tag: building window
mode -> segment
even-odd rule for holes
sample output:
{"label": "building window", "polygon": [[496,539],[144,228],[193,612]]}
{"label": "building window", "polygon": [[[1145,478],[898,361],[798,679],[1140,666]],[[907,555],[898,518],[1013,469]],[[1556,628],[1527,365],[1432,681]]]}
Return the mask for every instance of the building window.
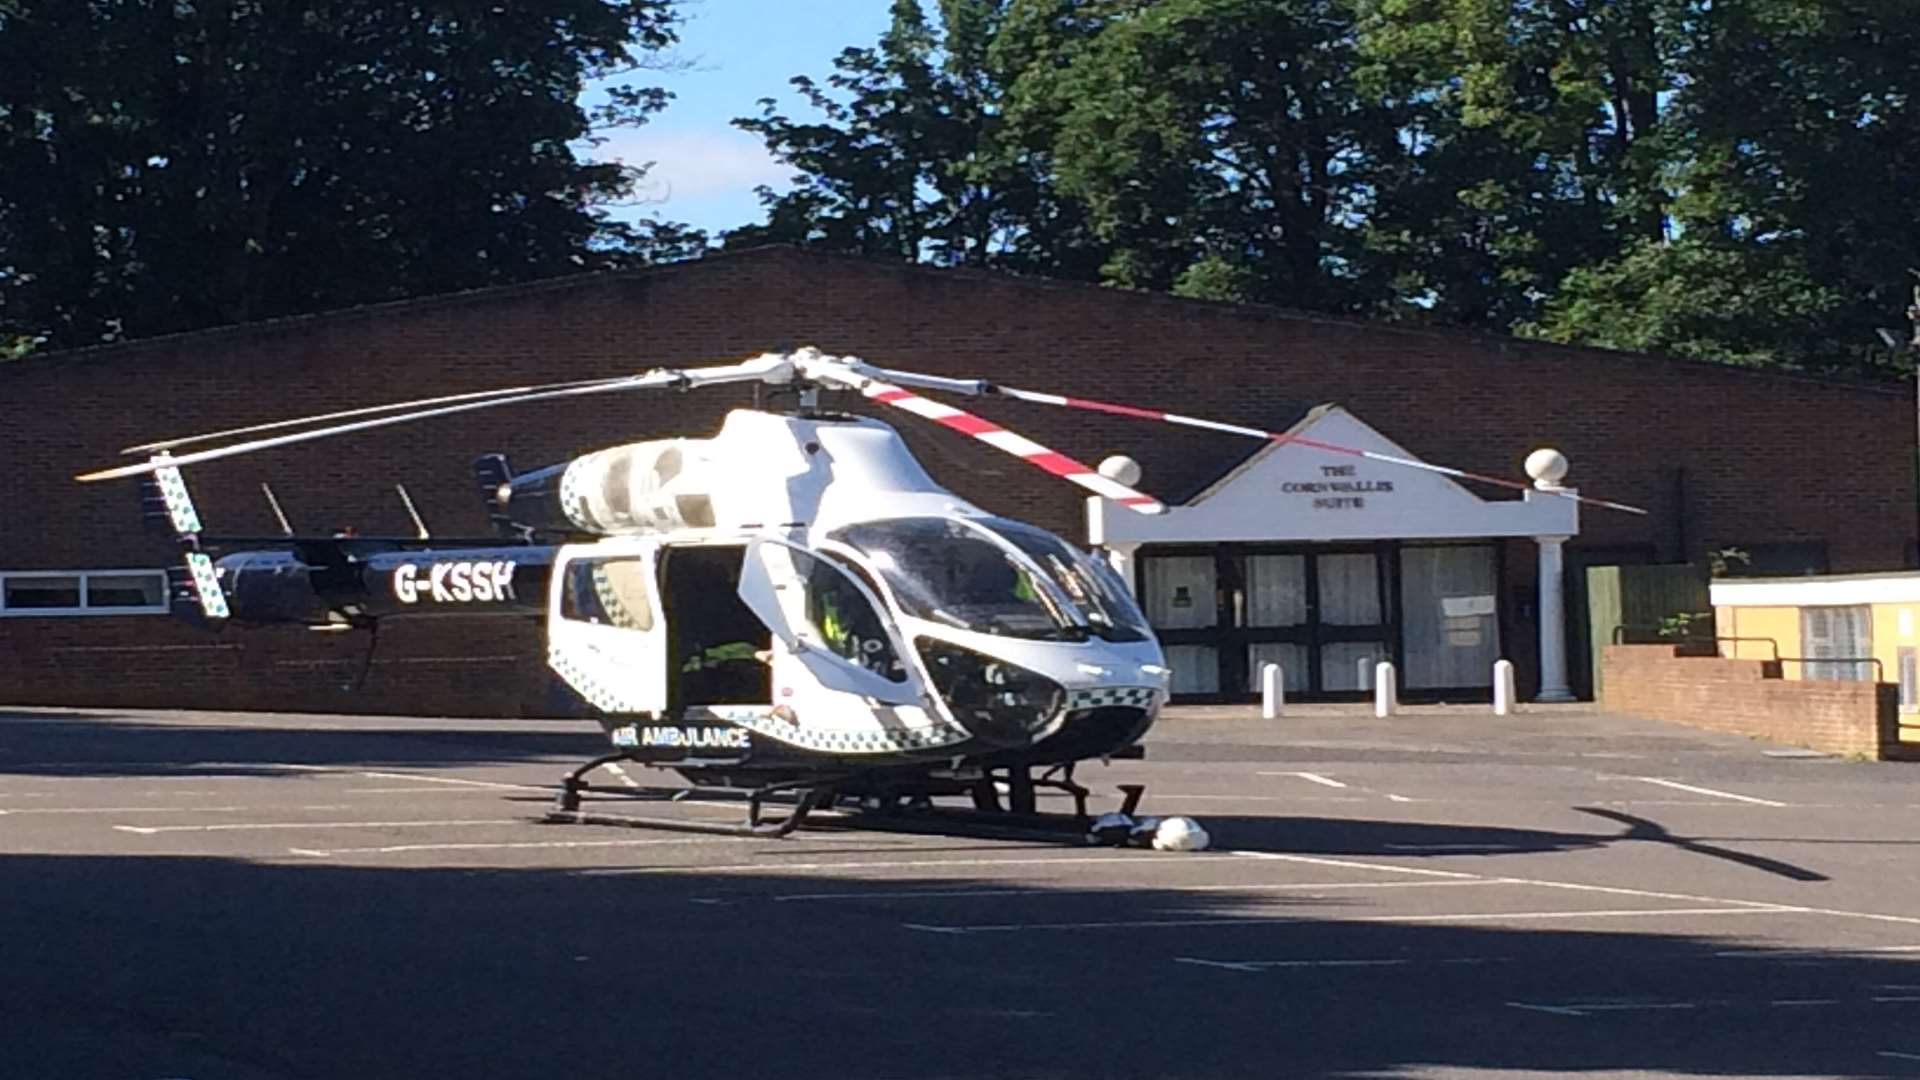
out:
{"label": "building window", "polygon": [[1916,657],[1916,649],[1911,646],[1902,646],[1897,649],[1898,679],[1901,712],[1920,712],[1920,672],[1917,672]]}
{"label": "building window", "polygon": [[0,617],[93,615],[164,614],[168,612],[166,570],[93,570],[89,571],[0,571]]}
{"label": "building window", "polygon": [[1802,640],[1805,654],[1804,679],[1875,681],[1875,666],[1872,661],[1871,610],[1867,605],[1853,606],[1810,606],[1801,608]]}

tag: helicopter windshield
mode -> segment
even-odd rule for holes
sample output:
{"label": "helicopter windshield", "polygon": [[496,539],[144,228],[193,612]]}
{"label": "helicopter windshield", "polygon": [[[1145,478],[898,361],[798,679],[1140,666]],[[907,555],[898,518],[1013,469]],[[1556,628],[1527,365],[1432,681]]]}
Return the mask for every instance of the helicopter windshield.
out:
{"label": "helicopter windshield", "polygon": [[[1144,621],[1109,569],[1104,582],[1090,560],[1061,541],[1037,529],[1000,519],[968,520],[929,517],[896,519],[846,526],[830,536],[860,551],[881,573],[901,608],[909,615],[976,632],[1041,640],[1083,640],[1091,636],[1123,641],[1143,640]],[[1118,589],[1118,606],[1108,601]]]}
{"label": "helicopter windshield", "polygon": [[1108,564],[1068,544],[1059,537],[1029,525],[1007,519],[991,518],[981,523],[1017,547],[1045,571],[1053,584],[1071,601],[1095,635],[1110,641],[1144,641],[1151,633],[1149,625],[1122,579]]}

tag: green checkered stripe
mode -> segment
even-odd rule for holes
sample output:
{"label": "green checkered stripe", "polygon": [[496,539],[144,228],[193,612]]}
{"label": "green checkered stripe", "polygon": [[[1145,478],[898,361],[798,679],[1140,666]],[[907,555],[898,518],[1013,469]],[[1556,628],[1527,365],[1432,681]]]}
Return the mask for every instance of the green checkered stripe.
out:
{"label": "green checkered stripe", "polygon": [[825,752],[853,754],[874,754],[939,748],[966,741],[970,736],[956,728],[945,724],[901,730],[893,730],[877,726],[863,731],[826,731],[796,726],[773,717],[771,707],[715,706],[702,711],[710,717],[738,725],[756,734],[797,747]]}
{"label": "green checkered stripe", "polygon": [[651,621],[638,618],[622,601],[609,579],[605,563],[593,565],[590,571],[591,582],[597,599],[612,625],[623,628],[637,628],[646,626]]}
{"label": "green checkered stripe", "polygon": [[560,505],[563,514],[577,525],[585,527],[585,523],[575,517],[575,508],[584,504],[584,495],[580,475],[583,470],[577,468],[578,458],[562,473],[560,489]]}
{"label": "green checkered stripe", "polygon": [[915,728],[896,730],[879,727],[858,731],[826,731],[788,724],[778,720],[756,718],[752,720],[738,719],[733,721],[758,734],[801,748],[826,752],[852,754],[875,754],[939,748],[965,741],[971,736],[949,726]]}
{"label": "green checkered stripe", "polygon": [[619,688],[606,684],[572,660],[558,647],[549,647],[549,666],[566,682],[596,708],[605,713],[614,714],[647,711]]}
{"label": "green checkered stripe", "polygon": [[1120,706],[1144,708],[1151,707],[1160,693],[1158,689],[1150,687],[1104,687],[1092,689],[1078,690],[1069,692],[1067,707],[1069,711],[1078,711],[1107,706]]}

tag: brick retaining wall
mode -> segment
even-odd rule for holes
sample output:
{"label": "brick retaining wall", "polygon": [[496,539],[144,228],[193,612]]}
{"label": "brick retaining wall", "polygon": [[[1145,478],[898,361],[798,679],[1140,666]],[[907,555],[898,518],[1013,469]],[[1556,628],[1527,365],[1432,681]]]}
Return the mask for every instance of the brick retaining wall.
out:
{"label": "brick retaining wall", "polygon": [[1732,733],[1833,753],[1883,759],[1898,756],[1898,688],[1892,684],[1831,680],[1782,680],[1777,662],[1678,656],[1674,647],[1659,645],[1622,645],[1604,647],[1601,705],[1609,711],[1633,714],[1710,730]]}

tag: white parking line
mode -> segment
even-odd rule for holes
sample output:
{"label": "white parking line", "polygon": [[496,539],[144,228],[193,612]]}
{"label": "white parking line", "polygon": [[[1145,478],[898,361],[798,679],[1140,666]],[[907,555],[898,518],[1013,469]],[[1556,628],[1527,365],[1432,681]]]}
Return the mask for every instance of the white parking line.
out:
{"label": "white parking line", "polygon": [[554,790],[553,786],[486,781],[408,773],[362,770],[359,775],[370,778],[415,781],[432,784],[513,790],[533,790],[547,792]]}
{"label": "white parking line", "polygon": [[1218,961],[1187,957],[1175,957],[1174,962],[1208,967],[1247,972],[1258,972],[1271,969],[1306,968],[1352,968],[1402,966],[1412,962],[1407,959],[1333,959],[1311,960],[1247,961]]}
{"label": "white parking line", "polygon": [[1920,1062],[1920,1054],[1899,1052],[1899,1051],[1883,1050],[1877,1052],[1878,1056],[1892,1059],[1905,1060]]}
{"label": "white parking line", "polygon": [[[1101,894],[1129,890],[1136,886],[1130,882],[1107,887],[1071,888],[921,890],[874,892],[849,891],[779,895],[772,898],[775,902],[794,902],[887,899],[952,899]],[[1455,887],[1493,885],[1499,882],[1487,881],[1418,881],[1323,883],[1179,885],[1156,886],[1154,892],[1261,892]]]}
{"label": "white parking line", "polygon": [[1846,956],[1832,957],[1821,954],[1836,951],[1855,954],[1902,953],[1920,952],[1920,945],[1896,946],[1840,947],[1836,950],[1823,948],[1817,953],[1813,947],[1786,949],[1736,950],[1714,952],[1713,956],[1744,959],[1753,958],[1785,958],[1846,960]]}
{"label": "white parking line", "polygon": [[[1351,785],[1320,774],[1301,771],[1269,771],[1256,773],[1260,776],[1286,776],[1300,778],[1319,785],[1337,789],[1349,789]],[[1372,791],[1371,789],[1361,788],[1359,790],[1382,796],[1393,802],[1402,803],[1411,803],[1413,799],[1396,794]]]}
{"label": "white parking line", "polygon": [[303,764],[275,764],[259,766],[283,769],[294,772],[360,776],[374,779],[397,780],[426,784],[510,790],[555,791],[553,786],[476,780],[405,772],[355,769],[345,767]]}
{"label": "white parking line", "polygon": [[[1834,1006],[1846,1003],[1839,999],[1780,999],[1761,1002],[1717,999],[1698,1001],[1651,1001],[1611,1000],[1592,1002],[1579,1001],[1551,1004],[1516,1002],[1511,1001],[1504,1003],[1512,1008],[1576,1017],[1585,1017],[1598,1012],[1658,1011],[1666,1010],[1681,1011],[1699,1008],[1784,1007]],[[1920,1061],[1920,1055],[1903,1054],[1895,1051],[1880,1051],[1881,1056],[1904,1058]],[[1882,1002],[1881,998],[1872,998],[1873,1002]]]}
{"label": "white parking line", "polygon": [[1778,808],[1787,807],[1787,803],[1708,788],[1695,786],[1655,777],[1635,776],[1628,778],[1678,790],[1748,803]]}
{"label": "white parking line", "polygon": [[1194,865],[1190,857],[1179,855],[1154,856],[1142,852],[1119,856],[1085,856],[995,859],[930,859],[820,862],[778,862],[777,853],[770,853],[766,861],[726,865],[595,868],[581,872],[599,875],[659,874],[705,875],[726,873],[882,869],[913,869],[951,867],[968,869],[998,866],[1037,866],[1118,863],[1126,863],[1142,869]]}
{"label": "white parking line", "polygon": [[1265,776],[1293,776],[1327,787],[1344,789],[1349,785],[1316,773],[1296,771],[1292,772],[1268,772],[1258,774]]}
{"label": "white parking line", "polygon": [[[189,813],[227,813],[261,811],[269,808],[251,806],[151,807],[92,807],[15,809],[3,813],[19,815],[74,815],[97,814]],[[321,804],[298,807],[302,809],[325,810],[339,810],[349,808],[343,804]]]}
{"label": "white parking line", "polygon": [[1595,1011],[1685,1010],[1695,1009],[1699,1003],[1689,1002],[1605,1002],[1591,1003],[1579,1002],[1556,1005],[1516,1002],[1505,1002],[1509,1007],[1575,1017],[1584,1017]]}
{"label": "white parking line", "polygon": [[1397,873],[1484,880],[1546,888],[1656,899],[1679,900],[1701,903],[1743,905],[1759,910],[1780,913],[1814,914],[1906,925],[1920,925],[1920,917],[1904,916],[1852,910],[1781,904],[1732,898],[1675,893],[1620,887],[1516,877],[1492,877],[1455,871],[1445,871],[1278,853],[1233,851],[1233,855],[1249,858],[1383,871]]}
{"label": "white parking line", "polygon": [[1443,878],[1489,880],[1487,876],[1458,871],[1448,871],[1320,857],[1268,852],[1235,850],[1222,852],[1237,857],[1271,861],[1295,862],[1304,864]]}
{"label": "white parking line", "polygon": [[[748,838],[720,837],[700,838],[646,839],[477,843],[438,843],[320,849],[312,848],[288,848],[291,854],[309,857],[326,857],[349,854],[385,854],[433,851],[451,851],[633,847],[737,842]],[[675,867],[679,872],[694,868]]]}
{"label": "white parking line", "polygon": [[[1302,916],[1266,917],[1237,917],[1229,914],[1207,918],[1123,920],[1095,922],[1020,923],[963,925],[902,923],[906,929],[949,934],[1002,933],[1037,931],[1070,931],[1215,927],[1236,928],[1254,925],[1323,924],[1326,919]],[[1706,908],[1632,909],[1521,912],[1515,913],[1462,913],[1367,916],[1339,920],[1348,923],[1382,923],[1403,924],[1603,919],[1721,915],[1758,915],[1783,913],[1783,909],[1710,907]]]}
{"label": "white parking line", "polygon": [[1361,796],[1280,796],[1171,793],[1155,796],[1158,802],[1194,801],[1245,802],[1265,802],[1288,803],[1315,802],[1323,803],[1332,802],[1352,803],[1368,801]]}
{"label": "white parking line", "polygon": [[290,822],[268,823],[232,823],[212,825],[183,825],[146,827],[120,824],[113,825],[115,830],[143,835],[180,832],[252,831],[298,829],[337,829],[427,827],[455,827],[523,825],[528,823],[526,819],[459,819],[455,820],[415,820],[364,822]]}
{"label": "white parking line", "polygon": [[393,794],[408,793],[451,795],[456,794],[470,794],[474,795],[491,794],[489,790],[456,789],[450,790],[442,786],[402,786],[398,787],[349,787],[341,789],[347,793],[362,794]]}
{"label": "white parking line", "polygon": [[1571,1008],[1518,1002],[1506,1002],[1507,1007],[1573,1017],[1584,1017],[1586,1014]]}

